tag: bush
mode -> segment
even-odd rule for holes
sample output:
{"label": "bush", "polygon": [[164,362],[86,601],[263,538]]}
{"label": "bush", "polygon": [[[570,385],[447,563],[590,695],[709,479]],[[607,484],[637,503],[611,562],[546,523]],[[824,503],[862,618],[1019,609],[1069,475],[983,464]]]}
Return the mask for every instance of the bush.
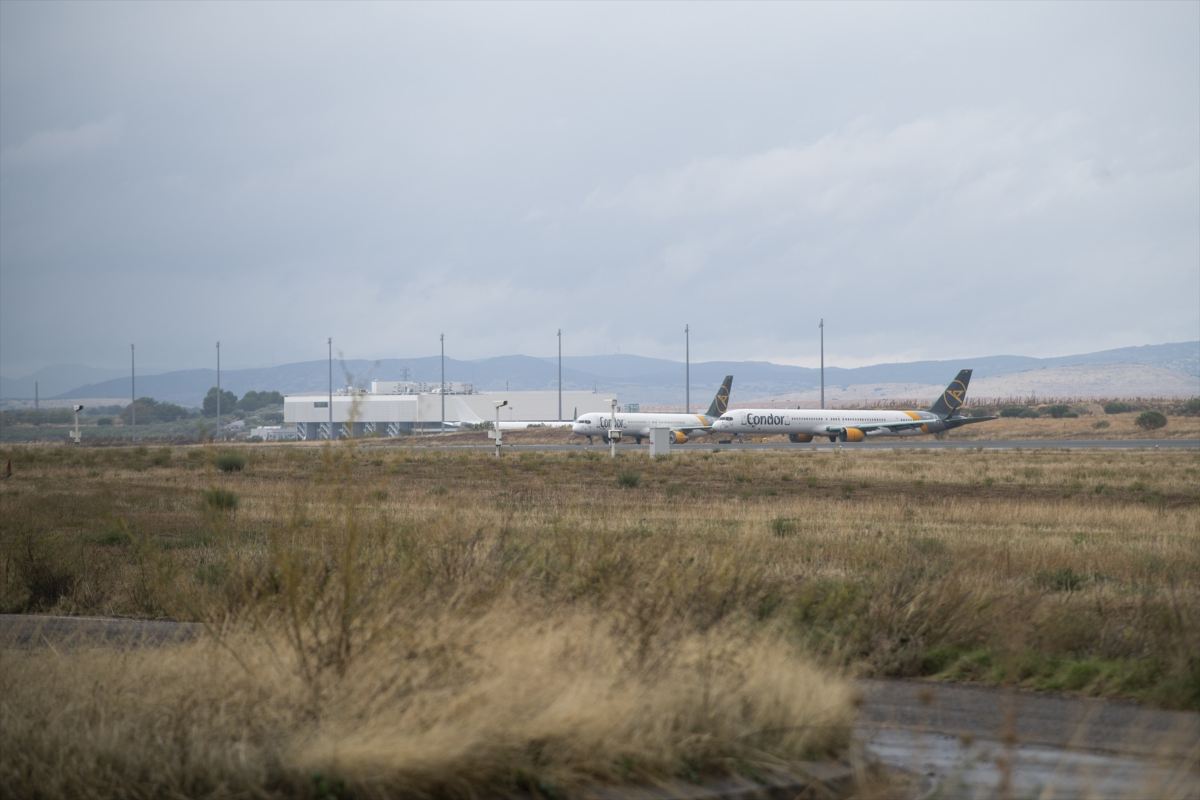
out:
{"label": "bush", "polygon": [[238,497],[234,492],[218,488],[212,488],[203,491],[204,502],[208,507],[219,510],[236,510],[238,506]]}
{"label": "bush", "polygon": [[622,471],[617,477],[618,485],[623,488],[636,488],[640,480],[640,474],[630,471]]}
{"label": "bush", "polygon": [[97,426],[112,426],[113,422],[112,417],[99,417],[96,422]]}
{"label": "bush", "polygon": [[793,535],[796,531],[797,525],[796,520],[784,517],[775,517],[771,523],[771,529],[775,536],[783,538]]}
{"label": "bush", "polygon": [[1058,419],[1064,418],[1071,414],[1071,410],[1069,406],[1065,404],[1055,404],[1046,407],[1045,412],[1053,418]]}
{"label": "bush", "polygon": [[229,473],[242,471],[246,464],[246,458],[242,454],[234,452],[226,452],[218,455],[215,461],[217,468],[223,472]]}
{"label": "bush", "polygon": [[1134,423],[1140,428],[1147,430],[1152,430],[1164,427],[1167,423],[1167,418],[1161,413],[1157,411],[1147,411],[1140,414]]}
{"label": "bush", "polygon": [[1012,418],[1022,417],[1028,409],[1023,406],[1009,406],[999,410],[999,417]]}
{"label": "bush", "polygon": [[1132,412],[1134,409],[1132,405],[1128,403],[1119,401],[1111,401],[1103,405],[1103,409],[1106,414],[1116,414]]}
{"label": "bush", "polygon": [[1187,416],[1200,416],[1200,397],[1195,397],[1186,401],[1183,405],[1180,411],[1181,414]]}

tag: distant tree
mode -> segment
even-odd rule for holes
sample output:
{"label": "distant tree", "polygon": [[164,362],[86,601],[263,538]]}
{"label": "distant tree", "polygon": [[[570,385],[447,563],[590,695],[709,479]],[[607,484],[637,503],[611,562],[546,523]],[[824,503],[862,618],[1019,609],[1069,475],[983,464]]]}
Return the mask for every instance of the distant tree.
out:
{"label": "distant tree", "polygon": [[1055,404],[1049,406],[1045,409],[1046,413],[1053,418],[1058,419],[1066,417],[1071,414],[1070,406],[1063,404]]}
{"label": "distant tree", "polygon": [[238,401],[237,406],[241,411],[252,412],[258,410],[264,407],[283,404],[283,397],[278,391],[258,391],[250,390]]}
{"label": "distant tree", "polygon": [[1182,407],[1180,413],[1187,416],[1196,416],[1200,415],[1200,397],[1193,397],[1185,402]]}
{"label": "distant tree", "polygon": [[161,402],[149,397],[143,397],[138,399],[133,403],[124,407],[120,415],[125,424],[131,424],[131,409],[136,410],[136,419],[139,425],[144,424],[167,422],[171,422],[191,416],[190,412],[186,409],[173,403]]}
{"label": "distant tree", "polygon": [[1103,409],[1106,414],[1113,414],[1128,413],[1133,411],[1134,407],[1130,403],[1119,401],[1111,401],[1104,404]]}
{"label": "distant tree", "polygon": [[1164,427],[1167,423],[1167,419],[1165,415],[1157,411],[1147,411],[1140,414],[1134,422],[1140,428],[1147,430],[1152,430]]}
{"label": "distant tree", "polygon": [[[202,412],[205,417],[215,417],[217,414],[217,401],[218,389],[212,386],[203,401]],[[227,390],[220,390],[220,402],[222,414],[230,413],[234,411],[237,405],[238,398],[235,394]]]}
{"label": "distant tree", "polygon": [[99,417],[95,423],[99,426],[112,426],[113,422],[112,418],[106,416],[104,417]]}

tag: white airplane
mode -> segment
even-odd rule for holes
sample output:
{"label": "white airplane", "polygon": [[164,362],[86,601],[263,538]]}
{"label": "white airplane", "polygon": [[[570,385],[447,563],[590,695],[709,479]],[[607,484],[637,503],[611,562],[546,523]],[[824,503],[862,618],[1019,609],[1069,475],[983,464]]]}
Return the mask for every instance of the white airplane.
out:
{"label": "white airplane", "polygon": [[633,437],[638,444],[650,436],[652,428],[666,427],[670,429],[674,443],[685,443],[689,436],[701,435],[709,432],[716,418],[726,411],[733,375],[728,375],[724,380],[705,414],[676,413],[594,412],[582,415],[572,425],[573,434],[587,436],[590,444],[595,436],[599,436],[603,442],[609,440],[609,431],[615,428],[624,437]]}
{"label": "white airplane", "polygon": [[713,433],[752,434],[756,435],[787,434],[792,442],[811,442],[816,436],[828,436],[831,442],[860,442],[869,436],[937,433],[967,424],[991,420],[997,417],[965,417],[958,414],[964,402],[972,370],[963,369],[928,411],[805,409],[736,409],[721,416],[712,426]]}

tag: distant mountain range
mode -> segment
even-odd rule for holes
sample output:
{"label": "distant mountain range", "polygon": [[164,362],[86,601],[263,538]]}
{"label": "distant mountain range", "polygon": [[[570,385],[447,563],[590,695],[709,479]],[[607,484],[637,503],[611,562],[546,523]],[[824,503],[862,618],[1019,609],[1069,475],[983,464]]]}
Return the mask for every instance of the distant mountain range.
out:
{"label": "distant mountain range", "polygon": [[[835,396],[854,395],[853,387],[865,387],[858,395],[866,399],[888,396],[912,397],[912,392],[943,386],[962,367],[974,368],[975,388],[993,387],[994,394],[975,396],[1001,396],[1009,385],[1024,393],[1039,385],[1055,386],[1059,396],[1129,396],[1132,380],[1153,385],[1135,384],[1133,394],[1148,396],[1200,395],[1200,341],[1123,348],[1070,356],[1039,358],[1009,355],[874,365],[855,368],[826,367],[826,392]],[[594,390],[644,404],[683,404],[684,362],[629,355],[563,357],[563,389]],[[820,386],[820,370],[761,362],[710,361],[690,364],[692,405],[705,405],[725,374],[734,374],[734,396],[742,399],[807,396]],[[446,359],[446,381],[473,384],[477,390],[541,390],[557,388],[557,359],[515,355],[475,360]],[[66,366],[50,368],[18,380],[0,378],[0,398],[33,398],[33,380],[40,380],[42,399],[128,398],[129,376],[115,377],[112,371]],[[325,391],[328,380],[328,362],[321,360],[254,369],[222,370],[222,387],[239,395],[251,390],[276,390],[286,394]],[[401,359],[341,360],[334,363],[335,386],[367,386],[372,379],[420,381],[435,384],[440,380],[438,356]],[[137,395],[195,407],[216,381],[215,369],[195,369],[137,376]],[[1090,367],[1076,394],[1070,368],[1078,378],[1080,367]],[[80,380],[67,387],[72,374]]]}

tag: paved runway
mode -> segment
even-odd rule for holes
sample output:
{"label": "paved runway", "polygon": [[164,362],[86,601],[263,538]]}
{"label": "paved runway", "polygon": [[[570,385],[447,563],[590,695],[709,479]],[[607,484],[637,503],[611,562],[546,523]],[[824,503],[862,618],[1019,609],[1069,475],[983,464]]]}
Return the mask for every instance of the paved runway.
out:
{"label": "paved runway", "polygon": [[[775,450],[801,452],[825,451],[934,450],[1124,450],[1136,449],[1157,450],[1200,450],[1200,440],[1190,439],[1084,440],[941,440],[923,438],[911,441],[897,440],[841,444],[833,444],[828,442],[794,443],[786,441],[717,443],[702,440],[671,446],[674,452],[749,451]],[[584,450],[609,451],[609,445],[578,443],[507,443],[503,445],[505,451],[571,452]],[[412,446],[451,450],[494,450],[493,443],[439,443],[435,441],[425,441]],[[618,446],[618,452],[648,451],[649,444],[638,445],[623,443]]]}

